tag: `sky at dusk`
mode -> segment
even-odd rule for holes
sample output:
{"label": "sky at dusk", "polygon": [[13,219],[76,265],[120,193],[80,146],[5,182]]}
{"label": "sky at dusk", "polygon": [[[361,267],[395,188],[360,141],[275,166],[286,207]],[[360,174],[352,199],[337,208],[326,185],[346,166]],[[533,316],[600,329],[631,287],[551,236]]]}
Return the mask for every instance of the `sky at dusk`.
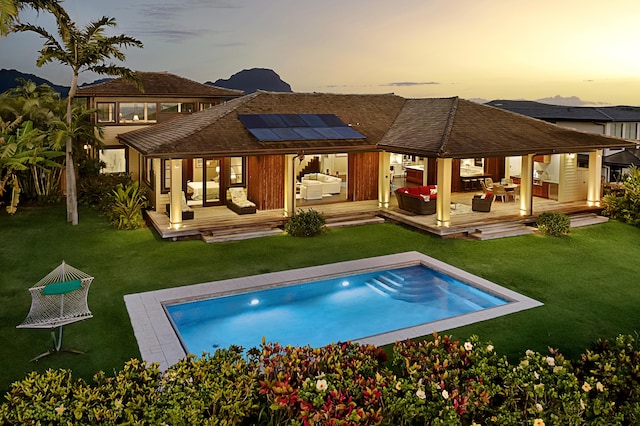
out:
{"label": "sky at dusk", "polygon": [[[116,19],[118,26],[111,34],[125,34],[143,41],[144,49],[126,49],[126,67],[143,71],[167,71],[202,83],[228,77],[244,69],[271,68],[297,92],[368,93],[394,93],[406,97],[441,97],[458,96],[468,99],[543,99],[559,96],[563,98],[577,97],[586,105],[640,105],[640,0],[536,0],[180,0],[144,0],[137,2],[118,0],[63,0],[62,5],[81,28],[105,15]],[[34,65],[43,41],[34,33],[22,33],[0,39],[0,67],[35,74],[59,85],[70,85],[69,69],[51,63],[38,68]],[[22,21],[44,26],[54,33],[53,20],[42,14],[22,13]],[[92,81],[100,77],[84,72],[79,83]]]}

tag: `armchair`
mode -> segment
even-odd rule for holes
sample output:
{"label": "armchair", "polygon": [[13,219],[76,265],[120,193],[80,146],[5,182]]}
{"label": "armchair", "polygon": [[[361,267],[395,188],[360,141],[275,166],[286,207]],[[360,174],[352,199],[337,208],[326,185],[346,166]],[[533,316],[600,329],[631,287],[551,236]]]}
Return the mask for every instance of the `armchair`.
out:
{"label": "armchair", "polygon": [[490,212],[492,202],[494,198],[494,194],[489,193],[482,195],[475,195],[472,200],[472,211],[483,212]]}

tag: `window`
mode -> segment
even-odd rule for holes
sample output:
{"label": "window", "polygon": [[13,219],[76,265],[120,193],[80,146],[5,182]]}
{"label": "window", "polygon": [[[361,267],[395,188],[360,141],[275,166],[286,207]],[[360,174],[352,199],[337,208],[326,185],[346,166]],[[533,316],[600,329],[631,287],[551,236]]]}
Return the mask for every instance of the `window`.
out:
{"label": "window", "polygon": [[144,158],[143,161],[143,178],[146,184],[148,184],[151,189],[155,188],[154,187],[154,180],[153,159],[151,158]]}
{"label": "window", "polygon": [[160,113],[190,113],[194,112],[195,108],[195,103],[165,102],[160,104]]}
{"label": "window", "polygon": [[115,103],[100,103],[100,102],[96,104],[98,110],[97,117],[98,123],[115,123]]}
{"label": "window", "polygon": [[99,159],[107,165],[102,171],[104,173],[126,173],[126,148],[106,148],[99,151]]}
{"label": "window", "polygon": [[625,138],[630,139],[637,139],[637,137],[638,123],[625,123]]}
{"label": "window", "polygon": [[201,111],[212,107],[216,105],[216,103],[200,103],[199,106],[199,110]]}
{"label": "window", "polygon": [[163,165],[162,188],[162,192],[167,192],[170,190],[171,180],[171,160],[165,159],[162,160]]}
{"label": "window", "polygon": [[244,186],[244,157],[230,157],[230,186]]}
{"label": "window", "polygon": [[119,103],[119,123],[156,123],[156,113],[157,105],[154,103]]}
{"label": "window", "polygon": [[623,134],[623,123],[612,123],[611,130],[611,136],[613,136],[622,138]]}

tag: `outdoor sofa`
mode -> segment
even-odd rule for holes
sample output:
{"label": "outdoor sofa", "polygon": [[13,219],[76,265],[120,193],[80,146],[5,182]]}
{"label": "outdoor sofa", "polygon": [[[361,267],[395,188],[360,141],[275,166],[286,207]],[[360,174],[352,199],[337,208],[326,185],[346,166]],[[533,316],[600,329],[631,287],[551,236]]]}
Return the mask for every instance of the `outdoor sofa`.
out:
{"label": "outdoor sofa", "polygon": [[398,203],[398,207],[403,210],[411,212],[420,215],[426,215],[435,214],[436,210],[437,196],[437,185],[427,185],[429,186],[407,187],[402,187],[397,189],[395,193]]}

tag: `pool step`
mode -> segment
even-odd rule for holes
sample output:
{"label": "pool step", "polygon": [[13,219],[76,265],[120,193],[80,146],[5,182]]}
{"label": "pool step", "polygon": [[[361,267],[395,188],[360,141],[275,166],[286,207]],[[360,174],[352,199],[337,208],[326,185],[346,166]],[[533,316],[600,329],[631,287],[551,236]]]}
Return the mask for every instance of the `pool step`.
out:
{"label": "pool step", "polygon": [[441,285],[437,284],[428,286],[424,286],[424,277],[421,279],[408,279],[392,272],[387,271],[367,281],[365,284],[378,293],[395,299],[418,303],[438,297],[442,291]]}

